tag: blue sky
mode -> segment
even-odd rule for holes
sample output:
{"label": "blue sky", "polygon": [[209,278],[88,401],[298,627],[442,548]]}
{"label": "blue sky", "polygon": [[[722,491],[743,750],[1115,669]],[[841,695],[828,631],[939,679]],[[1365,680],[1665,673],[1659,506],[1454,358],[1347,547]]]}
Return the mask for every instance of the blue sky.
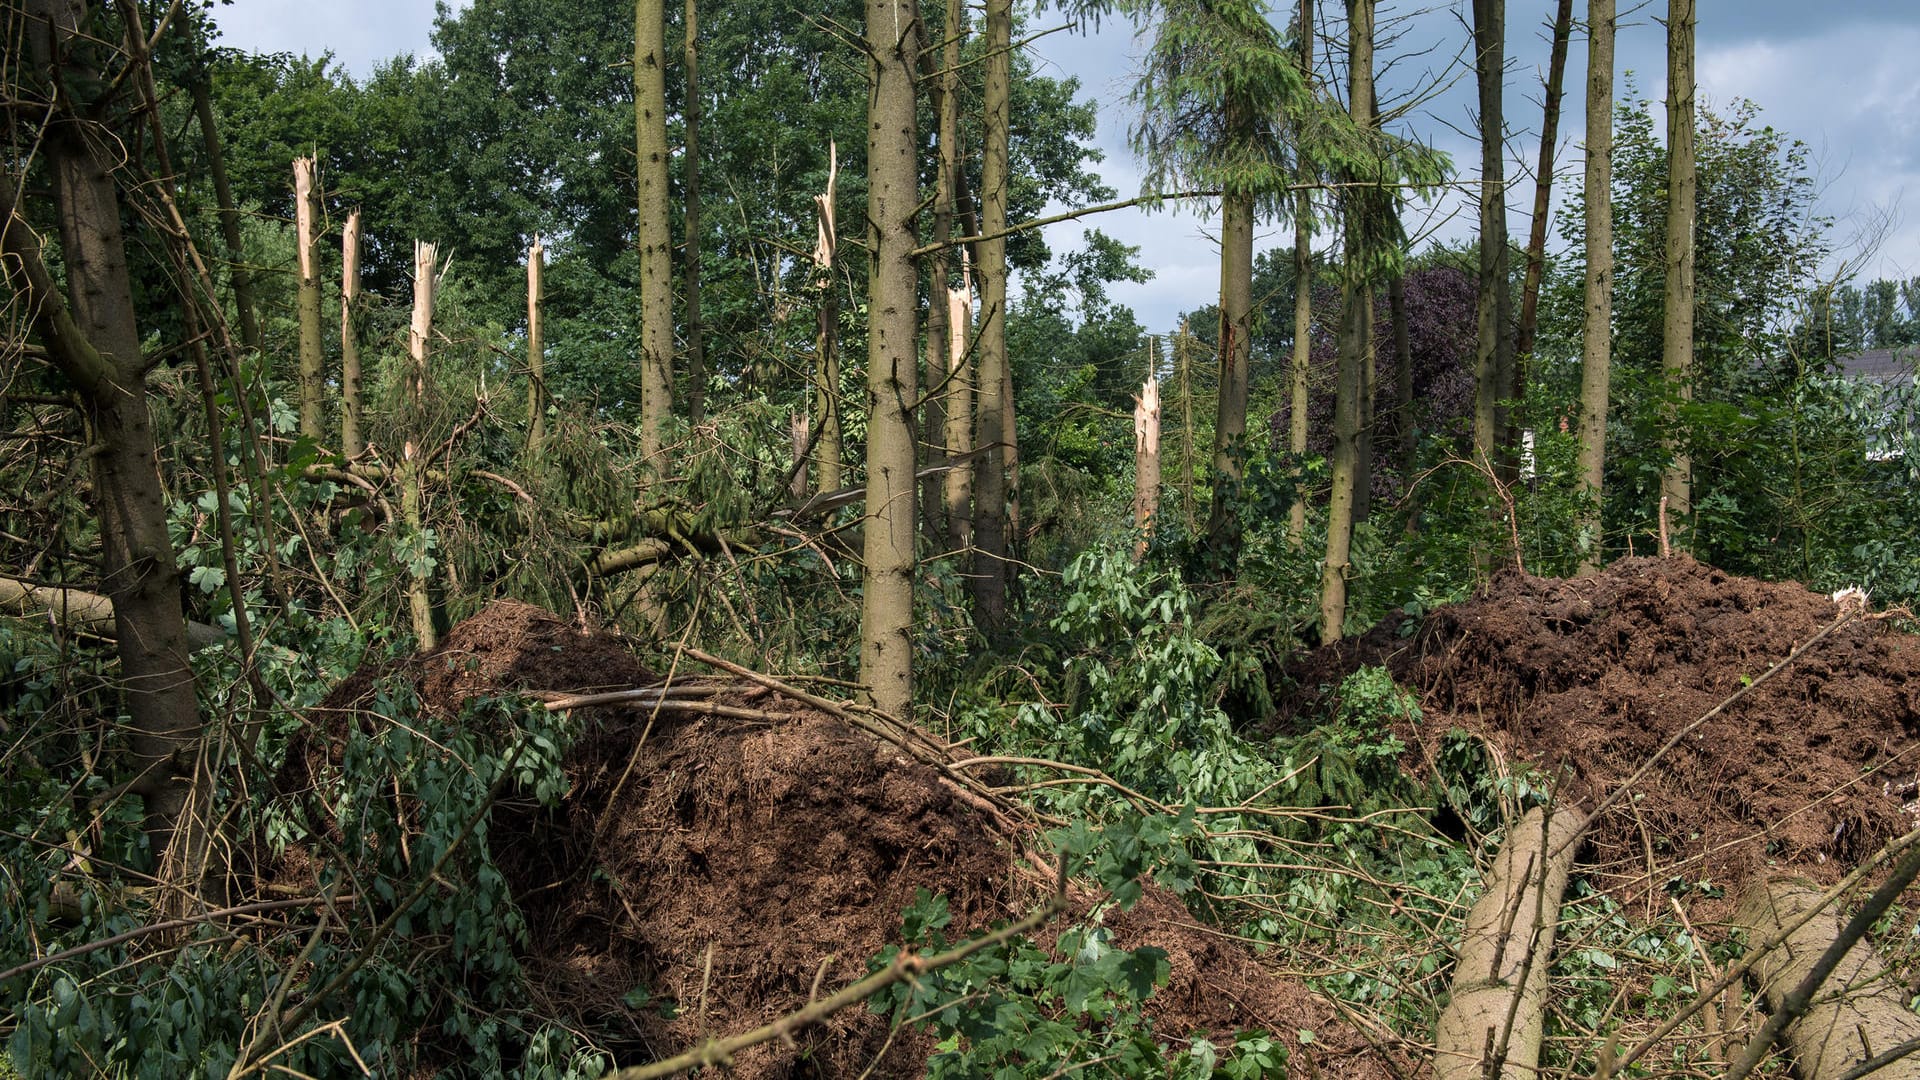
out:
{"label": "blue sky", "polygon": [[[1700,0],[1697,76],[1703,100],[1719,106],[1744,96],[1760,104],[1766,122],[1806,142],[1812,151],[1823,213],[1833,217],[1837,256],[1861,260],[1863,234],[1881,237],[1862,263],[1866,276],[1920,276],[1920,79],[1912,59],[1920,54],[1920,4],[1909,0],[1836,0],[1815,6],[1800,0]],[[378,61],[403,52],[429,54],[434,4],[420,0],[241,0],[216,10],[226,46],[317,55],[329,50],[353,73],[364,77]],[[1052,227],[1048,239],[1058,248],[1072,247],[1088,223],[1141,248],[1141,260],[1157,274],[1150,284],[1118,286],[1113,293],[1155,331],[1171,327],[1179,312],[1213,302],[1219,268],[1208,216],[1198,209],[1179,212],[1121,212]],[[1097,34],[1049,34],[1032,47],[1048,73],[1075,76],[1101,108],[1097,143],[1107,154],[1101,172],[1124,196],[1139,193],[1141,170],[1127,146],[1128,103],[1137,50],[1125,23],[1108,21]],[[1541,74],[1547,62],[1546,22],[1552,0],[1508,0],[1508,113],[1512,228],[1523,235],[1532,194],[1528,177],[1537,154]],[[1404,88],[1451,61],[1466,40],[1467,1],[1434,4],[1382,2],[1379,23],[1401,35],[1380,60],[1432,51],[1401,63],[1389,80]],[[1620,71],[1632,71],[1643,94],[1660,95],[1664,88],[1664,5],[1623,2],[1617,52]],[[1471,141],[1473,86],[1469,76],[1446,87],[1406,123],[1471,171],[1478,151]],[[1559,158],[1560,191],[1578,182],[1586,42],[1576,34],[1570,54]],[[1409,226],[1446,239],[1463,239],[1473,232],[1472,208],[1456,196],[1444,198]],[[1292,230],[1273,227],[1259,238],[1263,246],[1290,244]],[[1044,13],[1034,26],[1054,25]]]}

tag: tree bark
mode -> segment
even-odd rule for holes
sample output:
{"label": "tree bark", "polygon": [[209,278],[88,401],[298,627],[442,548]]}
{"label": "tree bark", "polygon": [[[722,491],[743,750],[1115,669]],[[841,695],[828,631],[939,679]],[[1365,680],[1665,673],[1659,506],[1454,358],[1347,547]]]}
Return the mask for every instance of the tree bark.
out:
{"label": "tree bark", "polygon": [[1588,0],[1588,20],[1590,37],[1586,118],[1585,179],[1585,281],[1578,466],[1585,506],[1582,513],[1583,573],[1597,572],[1604,558],[1602,508],[1610,378],[1611,332],[1611,293],[1613,281],[1611,174],[1615,17],[1615,0]]}
{"label": "tree bark", "polygon": [[696,0],[686,0],[684,8],[685,35],[684,42],[685,89],[684,122],[685,143],[683,175],[684,193],[685,241],[683,249],[683,297],[687,354],[689,423],[696,426],[704,422],[706,367],[702,311],[701,260],[702,254],[700,156],[699,128],[703,111],[699,79]]}
{"label": "tree bark", "polygon": [[1549,812],[1537,807],[1527,812],[1511,831],[1487,877],[1485,891],[1468,913],[1448,1005],[1436,1021],[1435,1080],[1530,1080],[1538,1076],[1549,972],[1561,905],[1577,846],[1572,843],[1585,820],[1582,813],[1561,805]]}
{"label": "tree bark", "polygon": [[[0,267],[48,349],[50,358],[79,393],[90,434],[93,496],[101,534],[102,587],[113,603],[116,638],[130,720],[131,790],[144,798],[147,834],[157,858],[179,830],[191,793],[200,725],[177,567],[167,528],[167,503],[145,391],[145,373],[109,145],[82,120],[63,111],[51,115],[40,144],[53,185],[72,307],[60,296],[42,259],[40,241],[19,211],[15,177],[0,178]],[[29,56],[50,85],[67,73],[66,86],[104,85],[83,27],[83,6],[73,0],[32,0],[26,6]]]}
{"label": "tree bark", "polygon": [[356,459],[364,452],[362,370],[357,331],[357,316],[361,290],[360,275],[360,244],[361,210],[356,208],[349,212],[342,233],[343,263],[341,309],[342,390],[342,454],[349,459]]}
{"label": "tree bark", "polygon": [[[1295,284],[1292,350],[1290,374],[1289,450],[1295,461],[1303,460],[1307,450],[1309,431],[1312,307],[1312,198],[1307,186],[1313,178],[1303,159],[1297,178],[1303,186],[1294,194],[1294,260]],[[1316,34],[1314,0],[1300,0],[1296,37],[1301,75],[1311,83]],[[1297,487],[1290,509],[1288,539],[1296,549],[1304,545],[1306,520],[1306,493]]]}
{"label": "tree bark", "polygon": [[1503,99],[1504,67],[1504,0],[1473,0],[1482,158],[1479,197],[1479,251],[1473,447],[1474,457],[1491,465],[1503,461],[1506,411],[1500,404],[1511,385],[1512,345],[1507,333],[1511,307],[1505,201]]}
{"label": "tree bark", "polygon": [[1135,562],[1141,561],[1147,551],[1159,512],[1161,472],[1160,448],[1161,438],[1161,399],[1157,377],[1149,374],[1135,403],[1134,418],[1135,459],[1134,529],[1137,534],[1133,555]]}
{"label": "tree bark", "polygon": [[1544,256],[1553,185],[1559,121],[1564,89],[1564,77],[1572,23],[1572,0],[1557,0],[1548,71],[1544,88],[1545,98],[1536,179],[1536,187],[1526,255],[1521,308],[1516,338],[1516,378],[1512,393],[1517,401],[1524,394],[1526,382],[1525,365],[1531,363],[1536,330],[1539,293],[1544,270]]}
{"label": "tree bark", "polygon": [[[425,531],[424,510],[424,488],[426,467],[423,423],[434,304],[438,283],[437,245],[416,240],[414,295],[408,342],[410,365],[404,383],[413,425],[404,443],[400,479],[403,522],[414,542],[420,542]],[[410,619],[419,650],[426,651],[436,648],[438,641],[428,575],[410,571],[407,590]]]}
{"label": "tree bark", "polygon": [[[116,613],[110,597],[74,587],[37,585],[25,580],[0,576],[0,612],[18,616],[45,615],[58,625],[77,632],[113,639],[117,636]],[[189,649],[194,651],[224,644],[229,640],[226,630],[209,624],[187,622],[186,637]]]}
{"label": "tree bark", "polygon": [[917,277],[913,256],[918,189],[915,95],[916,8],[912,0],[866,0],[866,42],[872,79],[868,131],[868,236],[871,255],[869,287],[867,494],[864,540],[861,678],[875,708],[904,720],[912,716],[913,581],[916,558],[916,453],[911,407],[917,396]]}
{"label": "tree bark", "polygon": [[[947,313],[945,321],[949,340],[945,353],[948,358],[950,381],[945,410],[946,451],[949,458],[965,455],[973,449],[973,389],[968,341],[972,318],[972,293],[964,276],[962,286],[947,289]],[[966,551],[972,540],[971,500],[975,468],[969,463],[956,466],[943,477],[948,544],[955,551]]]}
{"label": "tree bark", "polygon": [[1250,383],[1254,201],[1251,191],[1228,193],[1222,200],[1217,402],[1213,460],[1214,470],[1213,499],[1209,517],[1209,543],[1227,578],[1233,578],[1243,528],[1238,510],[1245,452],[1244,440]]}
{"label": "tree bark", "polygon": [[[1327,540],[1320,599],[1320,635],[1323,642],[1337,641],[1343,637],[1358,465],[1358,441],[1361,436],[1361,412],[1365,381],[1362,365],[1366,362],[1371,329],[1362,298],[1367,286],[1360,215],[1366,212],[1357,192],[1349,188],[1342,197],[1349,202],[1343,210],[1347,264],[1343,272],[1341,320],[1336,347],[1336,377]],[[1347,0],[1349,31],[1349,112],[1357,123],[1368,126],[1374,122],[1373,51],[1375,0]]]}
{"label": "tree bark", "polygon": [[321,332],[321,293],[318,269],[316,223],[318,199],[314,159],[303,157],[293,161],[298,276],[297,295],[299,366],[299,428],[301,435],[320,443],[325,441],[325,363]]}
{"label": "tree bark", "polygon": [[[955,335],[949,243],[952,234],[958,147],[958,64],[965,7],[956,0],[947,0],[939,47],[922,45],[922,79],[931,89],[931,105],[936,124],[937,155],[933,201],[932,252],[928,258],[928,312],[925,338],[928,399],[926,416],[928,460],[953,456],[970,445],[972,417],[969,382],[961,377],[965,360],[964,331]],[[965,549],[967,505],[972,470],[966,468],[928,478],[922,497],[930,536],[943,537],[956,552]]]}
{"label": "tree bark", "polygon": [[239,214],[234,202],[210,98],[210,76],[194,80],[191,92],[211,176],[213,180],[223,241],[226,251],[230,282],[238,315],[242,340],[244,346],[258,354],[261,350],[261,336],[252,289],[252,276],[246,264]]}
{"label": "tree bark", "polygon": [[[1696,206],[1694,43],[1696,18],[1694,0],[1668,0],[1668,75],[1667,132],[1669,153],[1665,264],[1663,372],[1670,393],[1682,404],[1690,401],[1695,318],[1694,237]],[[1683,523],[1691,518],[1691,467],[1683,436],[1676,431],[1678,416],[1669,415],[1668,434],[1671,462],[1663,471],[1661,490],[1670,512]]]}
{"label": "tree bark", "polygon": [[[1802,1076],[1810,1080],[1835,1080],[1874,1056],[1920,1037],[1920,1020],[1907,1007],[1906,995],[1889,976],[1869,945],[1857,942],[1824,980],[1801,1017],[1784,1031]],[[1841,915],[1831,909],[1810,919],[1753,967],[1753,973],[1768,1004],[1777,1009],[1842,933]],[[1811,884],[1786,880],[1756,882],[1743,896],[1733,920],[1749,930],[1749,940],[1770,939],[1821,901],[1823,891]],[[1875,1075],[1914,1076],[1913,1058]]]}
{"label": "tree bark", "polygon": [[981,229],[976,268],[982,289],[980,324],[977,331],[978,382],[977,399],[978,436],[975,445],[988,451],[975,468],[974,501],[975,553],[971,583],[977,622],[990,638],[997,638],[1005,628],[1008,544],[1008,456],[1004,444],[1010,403],[1005,392],[1008,379],[1005,331],[1007,284],[1006,244],[1002,234],[1007,226],[1009,132],[1011,89],[1011,0],[987,0],[985,14],[984,128]]}
{"label": "tree bark", "polygon": [[546,433],[545,411],[547,406],[544,329],[542,305],[544,297],[544,247],[537,233],[528,252],[527,283],[529,390],[529,447],[536,455],[540,452]]}
{"label": "tree bark", "polygon": [[666,474],[666,464],[661,458],[665,428],[672,410],[672,358],[674,346],[672,295],[673,256],[670,218],[664,56],[664,0],[636,0],[633,66],[636,118],[636,148],[638,167],[639,263],[641,318],[641,402],[640,449],[647,466],[656,477]]}
{"label": "tree bark", "polygon": [[842,440],[840,370],[838,333],[839,297],[833,270],[837,256],[837,152],[830,142],[830,171],[825,193],[816,196],[817,239],[814,257],[820,299],[815,367],[816,411],[821,434],[816,448],[818,491],[837,491],[843,484],[844,449]]}

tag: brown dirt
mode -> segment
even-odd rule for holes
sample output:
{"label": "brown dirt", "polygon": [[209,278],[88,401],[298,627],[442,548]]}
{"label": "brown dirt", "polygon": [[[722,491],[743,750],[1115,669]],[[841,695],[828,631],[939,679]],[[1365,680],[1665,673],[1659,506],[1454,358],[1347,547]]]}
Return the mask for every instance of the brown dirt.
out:
{"label": "brown dirt", "polygon": [[[623,1063],[678,1052],[707,1036],[743,1032],[804,1004],[816,984],[829,991],[867,974],[867,960],[898,939],[902,912],[922,888],[948,896],[952,938],[1025,913],[1043,897],[1044,876],[1020,868],[1019,853],[1031,836],[1010,834],[970,796],[890,746],[826,714],[750,684],[723,682],[714,703],[764,714],[758,718],[582,709],[584,728],[564,763],[571,790],[554,811],[511,798],[497,809],[490,834],[496,860],[513,887],[532,939],[524,961],[536,1009],[590,1026]],[[1172,979],[1148,1003],[1158,1031],[1173,1039],[1208,1030],[1221,1042],[1243,1029],[1268,1027],[1300,1054],[1299,1029],[1315,1032],[1310,1052],[1325,1074],[1383,1080],[1395,1071],[1297,981],[1271,976],[1245,945],[1199,926],[1174,896],[1151,887],[1135,909],[1102,916],[1120,947],[1156,946],[1168,952]],[[619,639],[581,634],[553,615],[522,605],[495,604],[451,632],[442,650],[409,663],[426,708],[451,714],[471,695],[504,688],[562,691],[631,687],[655,681]],[[735,1056],[731,1075],[742,1077],[851,1076],[922,1076],[931,1039],[909,1031],[888,1039],[886,1019],[858,1006],[797,1037],[796,1045],[767,1044]],[[337,734],[363,706],[380,671],[366,671],[345,682],[323,706]],[[1063,919],[1037,935],[1048,943],[1067,926]],[[295,759],[317,765],[317,747]]]}
{"label": "brown dirt", "polygon": [[[1310,713],[1327,690],[1361,664],[1385,664],[1399,682],[1420,692],[1424,715],[1419,732],[1406,731],[1409,768],[1428,773],[1440,738],[1457,726],[1485,739],[1511,763],[1530,762],[1549,775],[1565,772],[1563,792],[1591,808],[1626,781],[1667,739],[1735,693],[1837,618],[1837,604],[1796,584],[1745,580],[1678,556],[1621,560],[1594,577],[1562,581],[1505,572],[1479,598],[1432,612],[1407,635],[1398,618],[1359,639],[1312,653],[1292,675],[1303,692],[1291,705],[1294,716]],[[1682,741],[1595,826],[1586,874],[1619,898],[1652,899],[1662,887],[1708,882],[1730,893],[1763,866],[1789,866],[1827,882],[1911,824],[1897,791],[1920,770],[1920,639],[1871,620],[1854,620]],[[1715,901],[1699,914],[1716,918],[1729,901]]]}

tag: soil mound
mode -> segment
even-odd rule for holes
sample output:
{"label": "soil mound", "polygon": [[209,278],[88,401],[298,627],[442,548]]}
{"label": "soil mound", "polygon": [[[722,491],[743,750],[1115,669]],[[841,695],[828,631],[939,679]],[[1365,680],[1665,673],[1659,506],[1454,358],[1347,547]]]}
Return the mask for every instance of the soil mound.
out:
{"label": "soil mound", "polygon": [[[1734,695],[1837,619],[1838,604],[1799,585],[1738,578],[1683,557],[1623,559],[1593,577],[1558,581],[1505,572],[1473,601],[1436,610],[1415,626],[1393,619],[1365,637],[1312,653],[1292,675],[1302,691],[1296,714],[1359,665],[1380,664],[1423,697],[1422,730],[1408,733],[1410,768],[1429,772],[1438,740],[1453,727],[1486,739],[1511,762],[1530,761],[1550,776],[1565,773],[1562,791],[1592,808],[1631,777],[1669,738]],[[1623,898],[1708,884],[1729,891],[1762,866],[1787,864],[1826,881],[1911,825],[1902,804],[1920,767],[1920,639],[1870,619],[1853,619],[1683,739],[1594,826],[1592,871],[1599,884]]]}
{"label": "soil mound", "polygon": [[[922,889],[948,897],[950,940],[1027,913],[1044,898],[1045,875],[1022,869],[1021,852],[1038,840],[970,791],[838,716],[744,680],[679,678],[665,707],[599,706],[577,710],[582,727],[563,764],[570,790],[552,811],[512,795],[497,804],[488,841],[527,921],[530,940],[523,963],[538,1011],[574,1019],[624,1062],[677,1053],[707,1037],[747,1031],[866,974],[869,959],[900,938],[902,913]],[[307,745],[288,759],[307,781],[333,759],[349,723],[378,723],[366,713],[376,682],[397,673],[412,680],[424,709],[452,717],[472,696],[509,689],[558,693],[630,689],[660,682],[617,637],[584,634],[550,612],[498,602],[453,630],[439,651],[358,672],[324,701]],[[1198,925],[1173,895],[1152,887],[1132,910],[1103,915],[1117,947],[1165,949],[1172,977],[1148,1002],[1158,1030],[1175,1040],[1202,1030],[1224,1044],[1238,1031],[1264,1027],[1333,1075],[1384,1080],[1397,1072],[1297,981],[1272,976],[1246,946]],[[932,1045],[925,1034],[904,1030],[889,1037],[887,1018],[856,1006],[787,1043],[769,1043],[734,1056],[731,1076],[920,1077]],[[1037,936],[1049,944],[1074,919],[1086,919],[1093,898],[1086,897]],[[1314,1031],[1312,1047],[1300,1046],[1301,1029]]]}

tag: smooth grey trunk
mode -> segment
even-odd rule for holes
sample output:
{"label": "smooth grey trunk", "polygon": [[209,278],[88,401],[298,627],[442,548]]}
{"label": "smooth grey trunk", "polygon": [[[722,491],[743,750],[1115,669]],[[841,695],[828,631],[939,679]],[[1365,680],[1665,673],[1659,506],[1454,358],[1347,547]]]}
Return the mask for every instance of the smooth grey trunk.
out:
{"label": "smooth grey trunk", "polygon": [[876,709],[909,720],[913,703],[913,586],[916,557],[916,451],[911,409],[917,395],[918,278],[913,255],[918,194],[915,88],[916,9],[911,0],[866,0],[866,40],[872,89],[869,106],[867,231],[870,255],[869,300],[867,473],[863,554],[861,679]]}
{"label": "smooth grey trunk", "polygon": [[1582,514],[1585,549],[1581,564],[1582,573],[1598,571],[1604,556],[1602,509],[1610,380],[1611,334],[1611,292],[1613,281],[1611,170],[1614,70],[1615,0],[1588,0],[1589,51],[1585,161],[1585,273],[1582,366],[1577,466],[1586,503]]}

